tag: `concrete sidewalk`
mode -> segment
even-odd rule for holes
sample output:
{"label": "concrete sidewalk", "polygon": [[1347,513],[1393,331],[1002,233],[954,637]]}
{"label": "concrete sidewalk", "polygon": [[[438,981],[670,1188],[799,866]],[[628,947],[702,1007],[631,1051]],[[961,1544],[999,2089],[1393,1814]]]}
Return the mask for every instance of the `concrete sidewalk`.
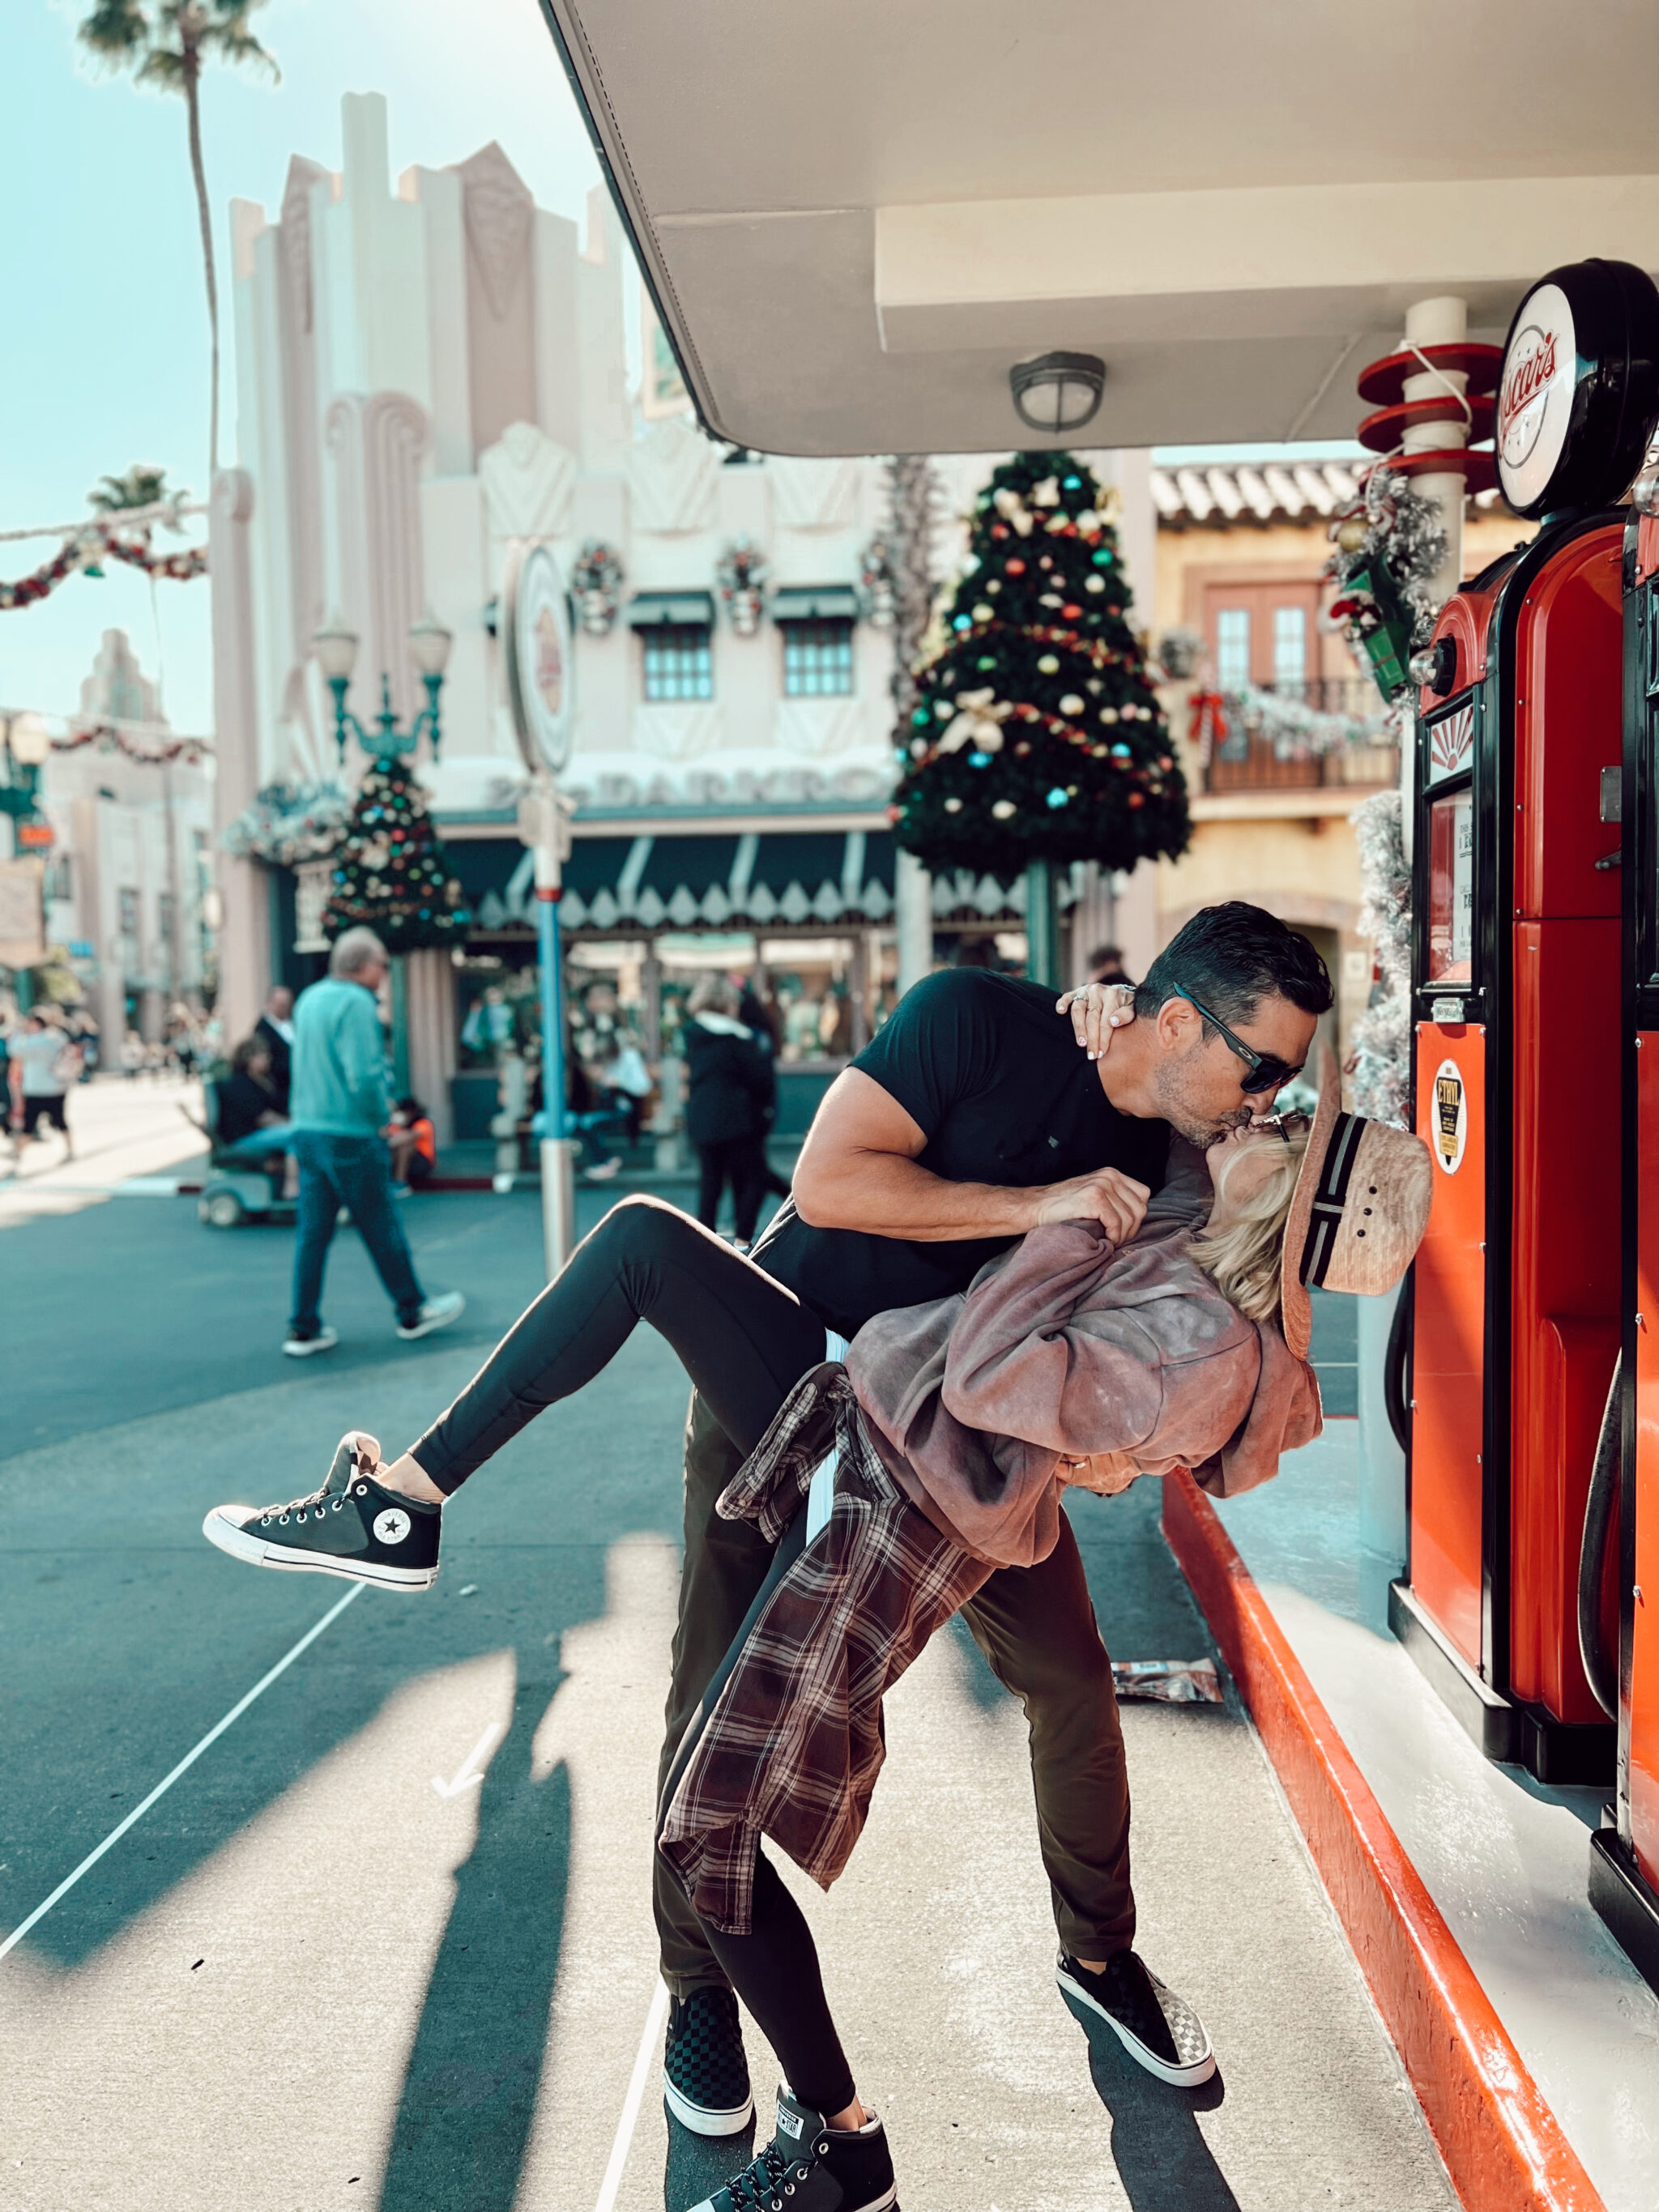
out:
{"label": "concrete sidewalk", "polygon": [[65,1105],[75,1155],[66,1159],[62,1139],[54,1132],[24,1146],[9,1133],[0,1149],[0,1230],[44,1216],[72,1213],[102,1204],[132,1181],[166,1176],[176,1182],[190,1162],[206,1163],[206,1140],[201,1128],[204,1109],[200,1083],[170,1076],[156,1079],[100,1075],[70,1090]]}
{"label": "concrete sidewalk", "polygon": [[[604,2192],[653,1996],[649,1805],[675,1592],[684,1380],[664,1346],[643,1331],[589,1391],[543,1416],[457,1500],[438,1589],[416,1600],[366,1591],[0,1964],[0,2201],[8,2211],[301,2212],[336,2203],[394,2212],[682,2212],[745,2150],[690,2138],[662,2115],[654,2036],[616,2190]],[[908,2212],[1299,2212],[1345,2205],[1444,2212],[1451,2199],[1413,2102],[1249,1729],[1237,1708],[1128,1710],[1143,1949],[1210,2021],[1222,2075],[1199,2097],[1162,2089],[1077,2024],[1058,1998],[1020,1715],[954,1632],[940,1639],[890,1704],[890,1757],[867,1835],[843,1884],[809,1905],[861,2082],[890,2120]],[[201,1514],[218,1498],[287,1497],[315,1483],[342,1429],[362,1424],[400,1449],[461,1384],[539,1281],[538,1211],[527,1198],[410,1200],[410,1228],[422,1273],[473,1299],[459,1330],[403,1347],[356,1238],[341,1238],[330,1273],[339,1352],[295,1368],[275,1347],[290,1239],[275,1231],[213,1235],[173,1206],[117,1206],[17,1231],[0,1310],[33,1429],[0,1464],[0,1675],[7,1693],[8,1785],[0,1796],[0,1929],[17,1925],[339,1598],[342,1584],[243,1570],[199,1539]],[[1146,1484],[1119,1501],[1079,1500],[1076,1518],[1108,1644],[1121,1657],[1197,1656],[1206,1638],[1157,1529],[1158,1493]],[[753,2049],[763,2100],[776,2069]]]}

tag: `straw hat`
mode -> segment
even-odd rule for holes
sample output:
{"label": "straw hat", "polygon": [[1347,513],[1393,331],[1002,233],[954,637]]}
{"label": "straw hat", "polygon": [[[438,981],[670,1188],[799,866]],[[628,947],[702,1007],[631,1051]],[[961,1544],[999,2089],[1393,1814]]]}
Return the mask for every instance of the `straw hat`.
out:
{"label": "straw hat", "polygon": [[1281,1262],[1281,1315],[1284,1339],[1295,1357],[1306,1359],[1311,1332],[1311,1306],[1307,1285],[1366,1295],[1382,1294],[1397,1284],[1413,1257],[1427,1226],[1433,1186],[1429,1148],[1418,1137],[1401,1128],[1341,1111],[1339,1074],[1333,1054],[1322,1055],[1320,1097],[1287,1216]]}

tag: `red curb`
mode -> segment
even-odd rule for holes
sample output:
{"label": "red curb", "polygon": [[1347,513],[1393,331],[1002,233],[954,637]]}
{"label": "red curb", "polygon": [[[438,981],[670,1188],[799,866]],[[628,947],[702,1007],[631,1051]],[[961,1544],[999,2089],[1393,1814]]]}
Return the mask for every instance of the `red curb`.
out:
{"label": "red curb", "polygon": [[1466,2212],[1607,2212],[1603,2204],[1209,1502],[1185,1473],[1164,1478],[1163,1528],[1240,1689],[1388,2028],[1390,2032]]}

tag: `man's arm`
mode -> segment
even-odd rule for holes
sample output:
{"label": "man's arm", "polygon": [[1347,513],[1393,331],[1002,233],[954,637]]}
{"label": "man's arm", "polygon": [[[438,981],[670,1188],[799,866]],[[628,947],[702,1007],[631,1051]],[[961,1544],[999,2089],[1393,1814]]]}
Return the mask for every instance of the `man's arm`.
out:
{"label": "man's arm", "polygon": [[391,1098],[384,1044],[376,1002],[366,990],[360,993],[362,1003],[349,1002],[337,1040],[339,1063],[349,1091],[359,1109],[379,1129],[385,1126],[390,1114]]}
{"label": "man's arm", "polygon": [[798,1212],[811,1227],[847,1229],[925,1242],[1019,1235],[1043,1222],[1071,1218],[1097,1219],[1116,1243],[1127,1243],[1138,1228],[1149,1195],[1146,1186],[1113,1169],[1048,1186],[1018,1188],[949,1181],[917,1164],[927,1136],[914,1119],[880,1084],[855,1067],[839,1074],[817,1109],[794,1171],[792,1188]]}

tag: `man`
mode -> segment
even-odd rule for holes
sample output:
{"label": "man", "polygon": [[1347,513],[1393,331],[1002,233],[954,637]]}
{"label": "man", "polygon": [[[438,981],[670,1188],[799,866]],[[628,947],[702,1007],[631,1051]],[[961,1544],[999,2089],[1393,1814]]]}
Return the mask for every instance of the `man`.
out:
{"label": "man", "polygon": [[12,1097],[12,1118],[20,1158],[22,1143],[40,1139],[43,1121],[63,1136],[65,1161],[74,1157],[66,1111],[67,1093],[79,1073],[79,1051],[63,1030],[46,1019],[43,1012],[32,1010],[24,1018],[22,1030],[9,1039],[9,1076]]}
{"label": "man", "polygon": [[[1158,959],[1134,999],[1136,1019],[1086,1058],[1039,986],[981,970],[946,970],[918,984],[824,1097],[797,1164],[793,1192],[751,1256],[833,1332],[849,1339],[872,1314],[963,1291],[982,1262],[1029,1229],[1050,1220],[1097,1218],[1120,1243],[1135,1234],[1151,1193],[1164,1182],[1170,1130],[1200,1147],[1263,1109],[1304,1059],[1332,986],[1313,946],[1261,909],[1237,902],[1201,911]],[[1040,1567],[994,1573],[963,1613],[989,1664],[1027,1709],[1041,1848],[1051,1885],[1067,1984],[1152,2054],[1169,2033],[1134,1954],[1124,1756],[1109,1663],[1097,1628],[1075,1540],[1063,1517],[1060,1540]],[[772,1553],[749,1522],[721,1521],[714,1503],[738,1468],[738,1454],[695,1395],[687,1430],[684,1561],[659,1783],[764,1577]],[[689,1904],[659,1857],[655,1898],[664,1978],[672,1995],[664,2075],[671,2108],[687,2126],[710,2136],[737,2132],[752,2108],[735,2002]]]}
{"label": "man", "polygon": [[276,1097],[277,1112],[285,1116],[289,1112],[292,1079],[291,1055],[295,1036],[293,1018],[295,995],[287,986],[275,985],[267,994],[263,1012],[252,1034],[263,1043],[269,1060],[268,1080]]}
{"label": "man", "polygon": [[413,1341],[454,1322],[465,1305],[459,1291],[427,1298],[420,1287],[393,1198],[386,1134],[392,1099],[376,997],[389,971],[389,956],[374,931],[362,927],[347,930],[331,948],[329,976],[303,991],[295,1009],[289,1146],[299,1166],[299,1191],[292,1320],[283,1349],[289,1357],[302,1358],[331,1349],[339,1340],[321,1321],[319,1309],[326,1257],[341,1206],[348,1208],[396,1309],[398,1336]]}

